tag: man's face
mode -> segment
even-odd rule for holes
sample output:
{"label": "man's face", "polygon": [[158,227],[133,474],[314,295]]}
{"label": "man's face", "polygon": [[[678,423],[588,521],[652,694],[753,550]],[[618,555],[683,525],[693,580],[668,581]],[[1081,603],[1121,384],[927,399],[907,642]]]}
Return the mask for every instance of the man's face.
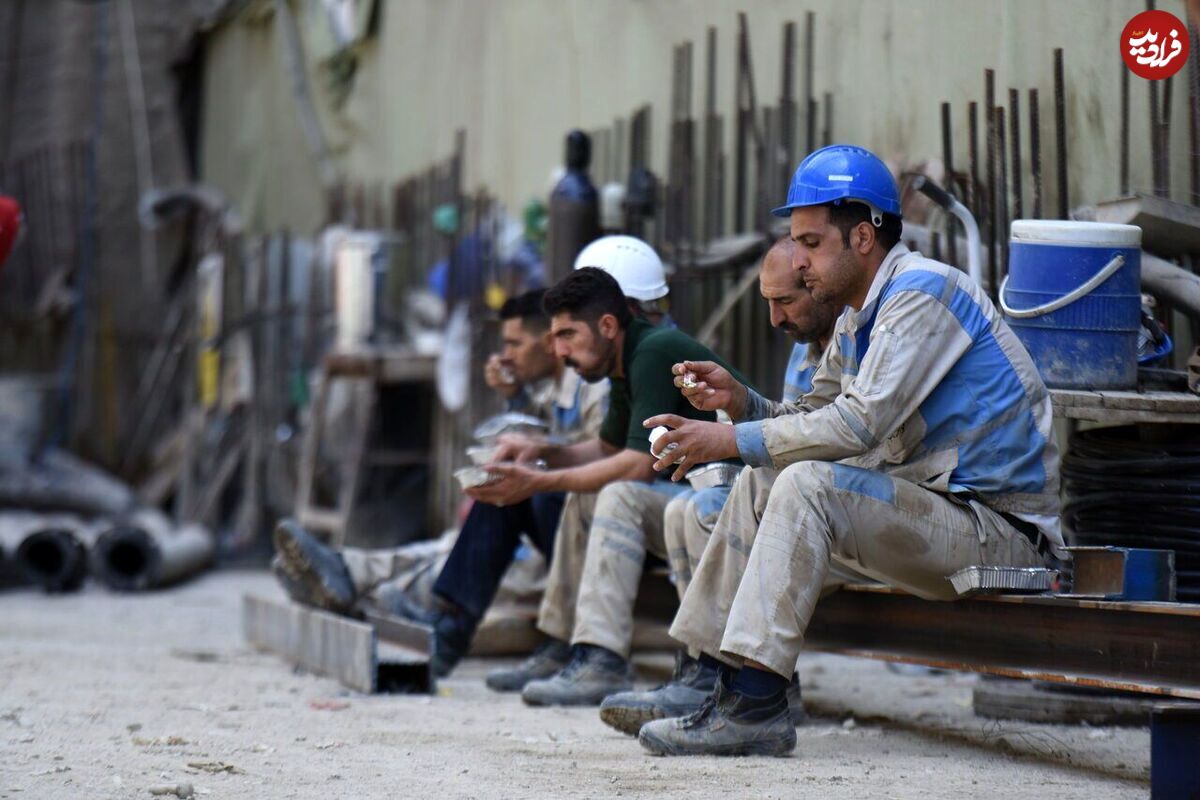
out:
{"label": "man's face", "polygon": [[857,239],[861,234],[851,229],[849,248],[845,244],[841,231],[830,222],[828,208],[821,206],[794,208],[791,217],[791,236],[796,245],[793,251],[793,266],[797,269],[816,302],[831,305],[839,309],[850,303],[861,293],[867,272],[866,262],[856,252]]}
{"label": "man's face", "polygon": [[555,355],[575,370],[584,380],[595,383],[608,377],[615,368],[617,351],[614,339],[619,329],[615,317],[606,314],[599,319],[594,327],[585,321],[564,312],[552,316],[551,327]]}
{"label": "man's face", "polygon": [[784,331],[797,342],[810,344],[829,335],[840,308],[829,304],[816,302],[802,279],[802,273],[792,266],[791,251],[796,245],[789,247],[774,247],[764,260],[760,273],[760,292],[768,304],[771,325]]}
{"label": "man's face", "polygon": [[547,377],[553,373],[555,362],[554,352],[548,331],[532,331],[520,318],[504,319],[501,325],[501,363],[511,371],[518,382],[529,383]]}

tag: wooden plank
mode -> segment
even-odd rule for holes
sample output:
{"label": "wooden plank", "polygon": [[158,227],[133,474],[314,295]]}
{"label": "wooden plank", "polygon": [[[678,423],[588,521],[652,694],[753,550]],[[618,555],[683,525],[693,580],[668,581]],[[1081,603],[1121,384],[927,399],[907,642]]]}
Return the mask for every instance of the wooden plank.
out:
{"label": "wooden plank", "polygon": [[246,594],[243,599],[243,630],[246,640],[257,648],[272,652],[313,673],[334,678],[347,687],[366,693],[375,692],[377,685],[377,645],[375,631],[370,625],[344,617],[294,604],[271,600]]}
{"label": "wooden plank", "polygon": [[1161,197],[1138,194],[1131,196],[1103,202],[1090,209],[1085,209],[1081,219],[1090,218],[1098,222],[1138,225],[1143,230],[1142,247],[1159,255],[1168,258],[1197,252],[1200,248],[1200,208]]}
{"label": "wooden plank", "polygon": [[1184,392],[1086,391],[1082,390],[1050,389],[1054,415],[1066,418],[1111,423],[1185,423],[1200,424],[1200,396]]}

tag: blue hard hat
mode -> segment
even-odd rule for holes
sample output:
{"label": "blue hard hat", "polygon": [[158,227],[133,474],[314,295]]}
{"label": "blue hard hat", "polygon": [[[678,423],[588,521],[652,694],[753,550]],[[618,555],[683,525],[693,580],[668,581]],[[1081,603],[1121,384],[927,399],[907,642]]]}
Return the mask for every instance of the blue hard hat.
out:
{"label": "blue hard hat", "polygon": [[[882,160],[865,148],[849,145],[830,145],[810,153],[801,163],[794,174],[789,185],[786,204],[772,210],[775,216],[788,217],[794,208],[833,203],[845,200],[862,202],[870,206],[874,217],[880,212],[901,217],[899,193],[896,181]],[[883,222],[880,218],[872,220],[877,226]]]}

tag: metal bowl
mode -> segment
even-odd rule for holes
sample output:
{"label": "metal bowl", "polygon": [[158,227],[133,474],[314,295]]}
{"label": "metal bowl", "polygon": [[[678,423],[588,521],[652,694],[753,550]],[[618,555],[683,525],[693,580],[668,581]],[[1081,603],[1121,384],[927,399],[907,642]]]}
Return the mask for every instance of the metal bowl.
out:
{"label": "metal bowl", "polygon": [[722,486],[732,486],[743,466],[722,462],[716,462],[697,467],[687,472],[685,476],[695,491]]}

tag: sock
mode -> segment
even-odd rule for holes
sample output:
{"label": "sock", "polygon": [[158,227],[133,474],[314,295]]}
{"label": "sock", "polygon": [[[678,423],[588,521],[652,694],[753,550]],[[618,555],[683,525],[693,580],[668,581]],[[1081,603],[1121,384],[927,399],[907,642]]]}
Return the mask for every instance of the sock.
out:
{"label": "sock", "polygon": [[724,664],[706,653],[701,653],[697,661],[704,669],[712,671],[720,671]]}
{"label": "sock", "polygon": [[785,692],[791,678],[778,675],[772,672],[744,666],[737,674],[734,679],[731,688],[739,694],[753,698],[766,698]]}

